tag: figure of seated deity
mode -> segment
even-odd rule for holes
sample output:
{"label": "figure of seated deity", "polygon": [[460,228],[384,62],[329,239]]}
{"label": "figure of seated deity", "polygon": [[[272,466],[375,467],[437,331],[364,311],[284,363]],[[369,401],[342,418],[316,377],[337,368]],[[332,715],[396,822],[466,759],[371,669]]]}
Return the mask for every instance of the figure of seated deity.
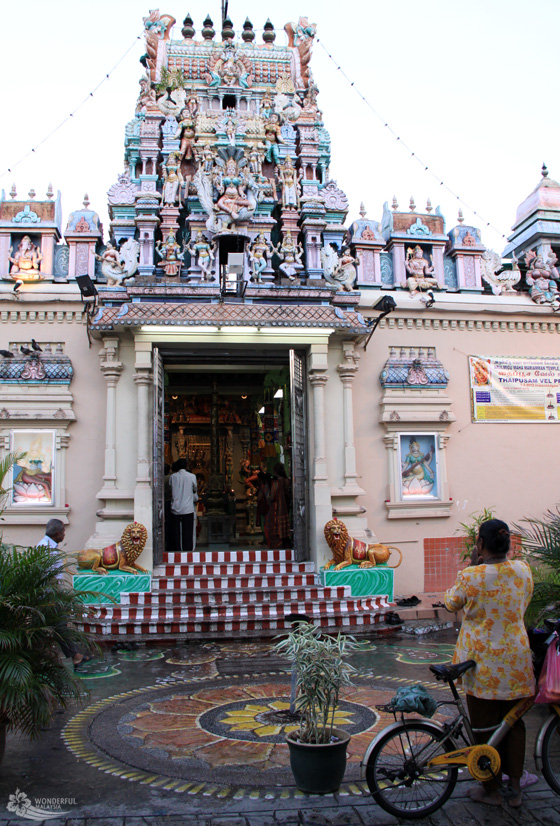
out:
{"label": "figure of seated deity", "polygon": [[405,267],[408,274],[406,285],[410,292],[411,297],[415,295],[422,290],[434,289],[439,289],[439,284],[436,278],[433,276],[434,268],[424,256],[421,247],[417,245],[414,249],[408,249],[405,263]]}

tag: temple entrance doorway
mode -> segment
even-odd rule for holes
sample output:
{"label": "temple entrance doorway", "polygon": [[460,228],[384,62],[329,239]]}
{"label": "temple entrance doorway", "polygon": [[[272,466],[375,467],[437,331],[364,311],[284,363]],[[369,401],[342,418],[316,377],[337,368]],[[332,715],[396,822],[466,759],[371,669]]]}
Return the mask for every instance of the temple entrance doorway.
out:
{"label": "temple entrance doorway", "polygon": [[259,357],[213,351],[205,354],[163,349],[155,353],[158,364],[154,372],[157,381],[154,440],[154,552],[156,561],[162,561],[163,552],[186,551],[189,544],[182,541],[171,507],[169,476],[183,459],[197,479],[198,500],[196,504],[193,543],[198,551],[257,547],[297,549],[299,559],[307,556],[305,450],[305,402],[303,388],[303,357],[294,351],[282,351]]}

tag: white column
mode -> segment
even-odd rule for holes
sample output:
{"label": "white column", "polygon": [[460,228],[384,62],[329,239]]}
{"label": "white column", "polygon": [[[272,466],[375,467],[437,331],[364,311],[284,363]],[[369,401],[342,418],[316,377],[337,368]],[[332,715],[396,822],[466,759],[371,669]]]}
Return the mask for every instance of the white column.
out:
{"label": "white column", "polygon": [[318,481],[327,480],[326,452],[325,431],[325,416],[324,389],[328,379],[327,373],[319,372],[314,372],[309,374],[309,380],[313,389],[314,433],[314,453],[313,480]]}
{"label": "white column", "polygon": [[325,419],[325,389],[328,379],[328,345],[312,345],[308,360],[308,375],[312,393],[313,429],[313,457],[311,490],[312,496],[310,519],[310,532],[313,560],[318,568],[325,564],[330,557],[330,552],[324,537],[324,526],[332,517],[331,492],[328,479]]}
{"label": "white column", "polygon": [[148,540],[147,547],[152,548],[152,492],[150,471],[151,465],[150,442],[150,425],[152,420],[150,402],[150,391],[152,384],[152,350],[150,342],[135,342],[135,356],[136,354],[134,381],[137,388],[137,439],[138,443],[137,456],[136,484],[134,494],[134,519],[144,525],[148,532]]}
{"label": "white column", "polygon": [[122,363],[118,359],[118,352],[119,342],[118,338],[106,338],[104,342],[104,346],[99,355],[101,360],[100,369],[104,376],[107,385],[106,400],[106,428],[105,459],[103,480],[104,484],[104,490],[116,488],[116,437],[117,415],[116,389],[123,367]]}
{"label": "white column", "polygon": [[344,442],[344,486],[343,491],[347,494],[360,495],[364,493],[357,483],[356,455],[354,441],[353,398],[353,382],[358,369],[359,355],[355,350],[354,341],[344,341],[343,346],[344,363],[338,364],[337,368],[343,387],[343,420]]}

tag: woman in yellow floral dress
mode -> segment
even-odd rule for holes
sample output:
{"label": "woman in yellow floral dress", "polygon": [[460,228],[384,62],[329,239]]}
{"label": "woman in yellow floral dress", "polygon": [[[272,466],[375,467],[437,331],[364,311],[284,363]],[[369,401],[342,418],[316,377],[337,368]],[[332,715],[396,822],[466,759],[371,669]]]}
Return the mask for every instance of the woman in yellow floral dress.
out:
{"label": "woman in yellow floral dress", "polygon": [[[526,562],[506,558],[511,544],[508,524],[493,518],[481,524],[470,565],[458,574],[457,583],[445,594],[445,605],[449,611],[464,610],[464,617],[453,657],[453,663],[474,659],[478,665],[464,674],[463,681],[471,723],[476,728],[487,728],[498,725],[506,714],[520,699],[534,694],[535,686],[530,647],[524,624],[524,616],[533,592],[532,574]],[[503,770],[509,775],[513,795],[509,800],[510,805],[517,807],[522,803],[521,781],[525,751],[525,727],[522,719],[517,722],[499,747]],[[469,791],[472,799],[492,805],[501,805],[501,775]],[[490,736],[486,733],[478,739],[484,743]]]}

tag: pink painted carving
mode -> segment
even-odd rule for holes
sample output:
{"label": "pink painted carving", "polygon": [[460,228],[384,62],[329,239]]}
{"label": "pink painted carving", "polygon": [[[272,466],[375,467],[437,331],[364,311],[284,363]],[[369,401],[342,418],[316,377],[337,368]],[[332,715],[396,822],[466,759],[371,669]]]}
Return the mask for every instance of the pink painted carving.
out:
{"label": "pink painted carving", "polygon": [[463,259],[463,264],[465,280],[465,286],[470,287],[476,287],[476,276],[475,265],[473,256],[465,256]]}
{"label": "pink painted carving", "polygon": [[135,200],[136,187],[131,181],[128,171],[118,176],[118,182],[111,186],[108,192],[108,203],[111,205],[133,205]]}

